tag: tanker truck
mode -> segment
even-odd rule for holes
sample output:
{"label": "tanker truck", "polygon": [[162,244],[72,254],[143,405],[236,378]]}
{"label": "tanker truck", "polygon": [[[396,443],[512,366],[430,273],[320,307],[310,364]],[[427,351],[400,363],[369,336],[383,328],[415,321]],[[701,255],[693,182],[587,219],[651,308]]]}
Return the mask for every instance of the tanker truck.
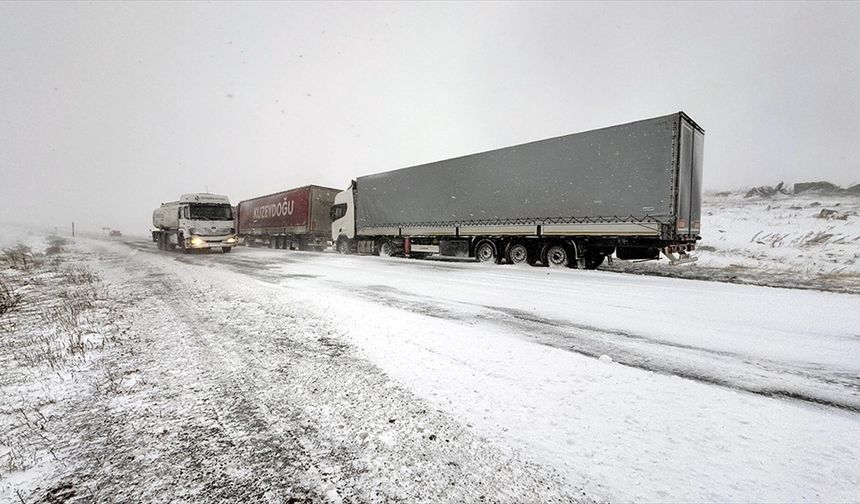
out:
{"label": "tanker truck", "polygon": [[669,115],[356,178],[348,189],[336,195],[331,211],[332,236],[337,252],[421,257],[431,254],[474,258],[479,261],[595,269],[612,253],[620,259],[657,259],[662,253],[674,264],[696,260],[688,255],[700,238],[701,190],[704,130],[682,111]]}
{"label": "tanker truck", "polygon": [[232,209],[227,196],[205,193],[182,194],[178,201],[163,203],[153,213],[152,219],[153,225],[152,238],[160,250],[171,250],[179,248],[186,253],[196,250],[216,249],[220,248],[224,252],[230,252],[231,248],[236,245],[236,239]]}

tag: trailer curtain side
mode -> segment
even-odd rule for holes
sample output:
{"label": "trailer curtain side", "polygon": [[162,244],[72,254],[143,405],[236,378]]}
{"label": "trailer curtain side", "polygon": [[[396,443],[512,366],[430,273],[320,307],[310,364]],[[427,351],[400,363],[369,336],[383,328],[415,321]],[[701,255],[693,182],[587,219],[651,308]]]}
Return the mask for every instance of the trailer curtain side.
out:
{"label": "trailer curtain side", "polygon": [[676,222],[679,129],[685,114],[678,113],[667,116],[519,145],[358,178],[356,184],[356,226],[360,229],[422,226],[479,226],[519,224],[551,224],[581,222],[654,222],[667,224]]}

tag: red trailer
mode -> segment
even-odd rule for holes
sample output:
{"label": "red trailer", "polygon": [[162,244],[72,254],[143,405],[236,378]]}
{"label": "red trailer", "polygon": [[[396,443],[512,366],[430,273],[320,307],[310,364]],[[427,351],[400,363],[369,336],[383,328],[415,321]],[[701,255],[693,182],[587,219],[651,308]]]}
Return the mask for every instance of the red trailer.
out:
{"label": "red trailer", "polygon": [[304,250],[311,249],[321,250],[331,242],[331,227],[329,212],[339,189],[311,185],[245,200],[239,202],[234,213],[239,242],[249,246],[267,246],[271,248]]}

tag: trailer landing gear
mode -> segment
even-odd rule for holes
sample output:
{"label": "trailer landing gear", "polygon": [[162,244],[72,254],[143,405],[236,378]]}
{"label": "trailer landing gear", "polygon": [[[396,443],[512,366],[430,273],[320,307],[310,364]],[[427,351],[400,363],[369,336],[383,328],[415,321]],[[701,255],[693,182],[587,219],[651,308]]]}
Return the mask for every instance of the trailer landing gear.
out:
{"label": "trailer landing gear", "polygon": [[698,260],[698,257],[688,255],[685,251],[679,251],[677,255],[669,250],[670,249],[664,247],[662,250],[663,255],[667,257],[671,266],[673,266],[692,263]]}

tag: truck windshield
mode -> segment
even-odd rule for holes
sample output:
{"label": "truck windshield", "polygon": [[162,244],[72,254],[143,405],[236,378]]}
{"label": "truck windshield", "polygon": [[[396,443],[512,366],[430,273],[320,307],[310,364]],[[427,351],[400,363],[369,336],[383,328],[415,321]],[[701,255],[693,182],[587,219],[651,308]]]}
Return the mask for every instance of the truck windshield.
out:
{"label": "truck windshield", "polygon": [[216,204],[190,204],[190,218],[194,220],[233,220],[232,211],[230,205]]}

